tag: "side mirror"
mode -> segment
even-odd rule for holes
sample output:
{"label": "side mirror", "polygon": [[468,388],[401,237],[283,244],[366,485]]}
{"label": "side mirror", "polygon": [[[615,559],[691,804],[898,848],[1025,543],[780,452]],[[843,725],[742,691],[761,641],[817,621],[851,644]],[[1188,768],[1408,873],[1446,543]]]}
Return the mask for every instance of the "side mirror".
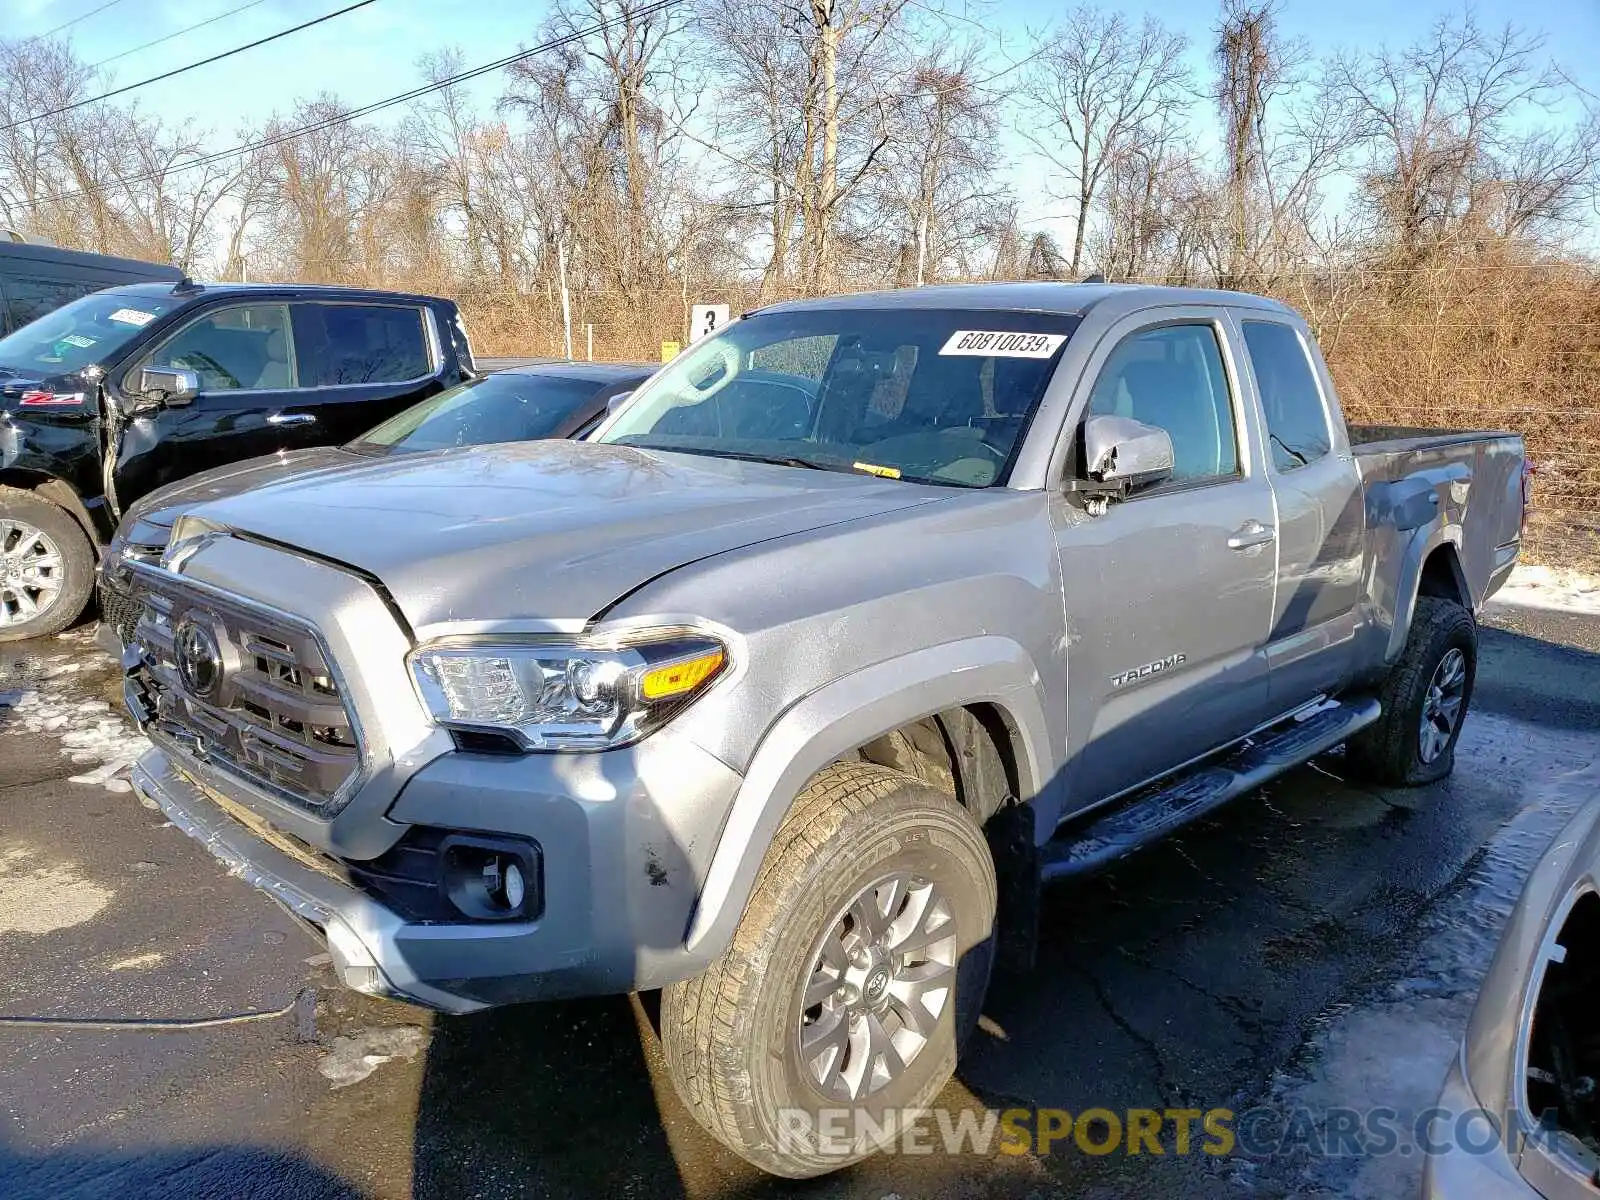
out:
{"label": "side mirror", "polygon": [[191,403],[199,391],[199,379],[196,372],[185,369],[146,367],[140,373],[138,392],[143,395],[160,401],[168,406],[179,406]]}
{"label": "side mirror", "polygon": [[1175,460],[1171,437],[1165,429],[1129,418],[1105,415],[1089,417],[1084,426],[1085,469],[1089,479],[1099,484],[1114,485],[1125,493],[1134,489],[1170,479],[1174,470]]}
{"label": "side mirror", "polygon": [[619,410],[633,394],[633,390],[629,390],[617,393],[610,397],[607,402],[607,415],[612,414]]}

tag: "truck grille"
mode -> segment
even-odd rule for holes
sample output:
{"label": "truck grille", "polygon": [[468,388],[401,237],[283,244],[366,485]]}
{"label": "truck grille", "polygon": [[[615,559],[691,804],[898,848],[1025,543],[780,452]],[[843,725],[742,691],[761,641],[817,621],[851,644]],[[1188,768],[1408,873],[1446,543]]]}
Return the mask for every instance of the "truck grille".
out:
{"label": "truck grille", "polygon": [[234,774],[264,790],[324,817],[341,809],[358,782],[363,755],[360,732],[323,642],[312,625],[212,588],[200,589],[180,577],[146,569],[136,571],[135,588],[143,609],[132,634],[142,662],[136,672],[148,695],[152,736],[187,757]]}

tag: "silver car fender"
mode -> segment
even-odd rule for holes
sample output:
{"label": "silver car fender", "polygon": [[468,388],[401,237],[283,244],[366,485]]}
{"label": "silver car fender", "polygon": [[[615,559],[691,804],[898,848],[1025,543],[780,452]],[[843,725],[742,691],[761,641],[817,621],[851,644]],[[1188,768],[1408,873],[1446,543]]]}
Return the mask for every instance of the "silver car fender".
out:
{"label": "silver car fender", "polygon": [[[730,941],[772,839],[807,782],[825,766],[863,744],[898,727],[946,709],[974,703],[992,703],[1004,712],[1017,738],[1019,782],[1023,795],[1046,807],[1051,754],[1041,674],[1024,648],[1009,637],[986,635],[920,650],[857,670],[814,691],[788,708],[768,729],[759,744],[725,822],[688,931],[687,949],[717,953]],[[1055,813],[1037,812],[1036,826],[1053,829]]]}

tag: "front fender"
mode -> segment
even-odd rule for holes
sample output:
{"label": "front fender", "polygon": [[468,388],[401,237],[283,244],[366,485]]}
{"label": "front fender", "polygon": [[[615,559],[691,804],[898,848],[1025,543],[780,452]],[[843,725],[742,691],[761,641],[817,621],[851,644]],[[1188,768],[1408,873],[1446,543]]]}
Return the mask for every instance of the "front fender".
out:
{"label": "front fender", "polygon": [[758,746],[726,820],[690,924],[686,948],[713,956],[726,947],[739,921],[769,845],[806,783],[823,767],[879,735],[940,711],[972,703],[993,703],[1005,713],[1017,735],[1019,784],[1024,796],[1034,801],[1036,828],[1052,829],[1060,802],[1049,767],[1051,753],[1042,680],[1037,667],[1022,646],[1007,637],[985,635],[917,651],[863,668],[828,684],[796,702],[770,726]]}

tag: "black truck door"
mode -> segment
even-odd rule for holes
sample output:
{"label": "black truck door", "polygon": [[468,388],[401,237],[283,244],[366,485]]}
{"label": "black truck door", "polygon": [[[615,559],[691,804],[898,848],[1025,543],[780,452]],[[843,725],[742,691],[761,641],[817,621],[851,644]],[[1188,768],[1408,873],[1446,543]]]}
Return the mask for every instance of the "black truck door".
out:
{"label": "black truck door", "polygon": [[189,403],[171,404],[130,419],[118,440],[114,481],[118,506],[123,509],[151,490],[209,468],[291,447],[338,440],[318,434],[314,422],[285,421],[285,416],[296,411],[295,402],[305,395],[288,303],[255,301],[211,306],[190,319],[136,360],[120,379],[123,393],[136,394],[144,367],[184,369],[196,372],[200,390]]}
{"label": "black truck door", "polygon": [[382,302],[301,301],[291,305],[302,382],[310,381],[314,386],[296,395],[278,418],[309,435],[318,444],[336,444],[351,440],[404,409],[442,389],[447,361],[432,313],[425,305],[398,300]]}

